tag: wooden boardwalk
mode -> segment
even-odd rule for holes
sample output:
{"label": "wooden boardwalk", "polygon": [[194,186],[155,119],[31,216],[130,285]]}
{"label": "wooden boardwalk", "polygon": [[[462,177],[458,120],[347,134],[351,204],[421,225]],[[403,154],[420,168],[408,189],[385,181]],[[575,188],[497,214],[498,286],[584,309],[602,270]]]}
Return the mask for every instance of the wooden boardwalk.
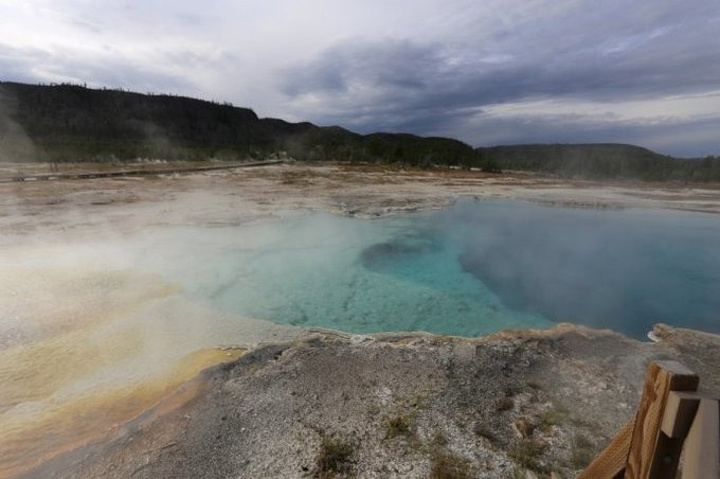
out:
{"label": "wooden boardwalk", "polygon": [[34,181],[48,181],[67,180],[124,177],[133,176],[145,176],[167,174],[177,174],[218,170],[264,166],[283,163],[286,160],[265,160],[263,161],[247,162],[199,167],[152,169],[141,169],[87,172],[35,174],[29,175],[20,175],[5,177],[0,177],[0,183],[8,183]]}

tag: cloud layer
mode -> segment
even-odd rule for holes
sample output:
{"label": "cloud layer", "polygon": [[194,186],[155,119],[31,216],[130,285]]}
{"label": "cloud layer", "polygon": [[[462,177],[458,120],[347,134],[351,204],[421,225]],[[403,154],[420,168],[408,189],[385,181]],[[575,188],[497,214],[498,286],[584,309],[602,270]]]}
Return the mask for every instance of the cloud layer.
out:
{"label": "cloud layer", "polygon": [[706,0],[642,0],[638,2],[574,0],[394,1],[269,0],[265,2],[209,0],[201,4],[180,0],[170,6],[158,0],[92,2],[88,0],[0,0],[0,78],[33,82],[68,81],[85,82],[93,86],[118,86],[135,90],[178,93],[251,106],[261,115],[340,125],[363,132],[385,130],[458,137],[474,145],[523,142],[616,141],[637,143],[671,154],[690,156],[720,153],[720,45],[720,3]]}

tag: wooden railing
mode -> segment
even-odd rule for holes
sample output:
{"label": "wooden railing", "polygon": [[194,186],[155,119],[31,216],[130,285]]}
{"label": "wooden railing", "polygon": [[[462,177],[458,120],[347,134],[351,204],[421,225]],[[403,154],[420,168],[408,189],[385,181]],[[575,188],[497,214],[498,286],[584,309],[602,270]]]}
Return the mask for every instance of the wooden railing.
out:
{"label": "wooden railing", "polygon": [[672,479],[676,477],[681,455],[683,455],[682,479],[720,479],[720,393],[699,389],[699,377],[677,361],[656,361],[649,365],[642,398],[634,419],[628,423],[588,467],[579,475],[579,479]]}

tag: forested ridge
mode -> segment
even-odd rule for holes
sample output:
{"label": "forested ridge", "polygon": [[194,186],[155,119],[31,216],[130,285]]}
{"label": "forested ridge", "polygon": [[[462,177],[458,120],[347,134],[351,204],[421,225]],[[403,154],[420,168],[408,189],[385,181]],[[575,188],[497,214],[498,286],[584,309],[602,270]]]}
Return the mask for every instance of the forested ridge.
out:
{"label": "forested ridge", "polygon": [[516,145],[476,148],[454,139],[395,133],[358,134],[337,126],[320,127],[307,122],[292,123],[279,119],[259,118],[253,110],[232,105],[164,94],[143,94],[114,89],[92,89],[73,84],[33,85],[0,81],[0,161],[116,161],[150,158],[181,160],[232,160],[257,159],[281,153],[299,160],[392,163],[423,167],[456,166],[494,172],[509,170],[537,172],[548,175],[579,178],[698,181],[720,181],[720,158],[680,159],[658,154],[638,146],[613,144],[557,145]]}
{"label": "forested ridge", "polygon": [[513,145],[478,148],[477,152],[482,158],[485,165],[503,170],[530,171],[565,177],[573,177],[597,179],[633,179],[649,181],[720,181],[720,158],[712,156],[706,158],[690,159],[682,159],[656,153],[648,149],[633,145],[617,144],[535,144],[533,145]]}

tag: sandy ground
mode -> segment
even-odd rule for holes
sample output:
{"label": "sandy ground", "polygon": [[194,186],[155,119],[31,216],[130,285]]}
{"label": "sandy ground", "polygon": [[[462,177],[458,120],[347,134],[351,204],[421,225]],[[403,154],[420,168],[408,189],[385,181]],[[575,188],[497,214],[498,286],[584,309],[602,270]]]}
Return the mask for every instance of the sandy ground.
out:
{"label": "sandy ground", "polygon": [[279,210],[310,209],[364,216],[376,216],[401,211],[445,206],[463,195],[485,198],[512,198],[540,203],[597,208],[648,208],[720,213],[720,184],[656,184],[610,183],[546,179],[525,175],[493,175],[470,171],[450,170],[426,171],[367,166],[285,164],[276,166],[171,176],[0,184],[0,247],[29,242],[47,243],[82,237],[106,238],[158,226],[188,224],[202,226],[239,224],[272,215]]}
{"label": "sandy ground", "polygon": [[[201,462],[185,463],[171,453],[168,458],[186,469],[174,469],[157,457],[157,468],[131,462],[117,441],[133,440],[136,431],[148,431],[142,446],[165,454],[164,443],[188,444],[179,439],[187,431],[180,426],[190,407],[202,433],[220,407],[210,399],[225,391],[226,376],[209,373],[213,383],[164,403],[157,402],[211,364],[233,360],[259,345],[292,340],[308,332],[244,318],[234,318],[244,342],[233,344],[231,350],[217,350],[218,338],[204,338],[199,334],[167,335],[147,327],[150,317],[160,323],[191,325],[194,319],[217,320],[217,314],[178,298],[175,285],[135,271],[111,271],[75,267],[74,258],[59,254],[66,245],[106,241],[165,226],[186,225],[200,226],[239,225],[275,216],[279,211],[303,209],[369,217],[448,205],[460,197],[506,198],[577,207],[666,209],[720,213],[720,185],[634,184],[554,180],[525,175],[495,175],[456,170],[427,171],[368,166],[288,164],[264,167],[166,176],[0,184],[0,365],[0,432],[0,477],[40,466],[31,476],[100,475],[185,475],[202,470]],[[317,425],[272,429],[299,451],[292,458],[281,454],[294,469],[273,469],[271,453],[248,457],[248,463],[224,464],[217,474],[308,476],[319,474],[314,458],[325,432],[333,423],[318,419]],[[509,418],[498,444],[489,444],[498,454],[475,457],[460,446],[455,424],[439,431],[449,445],[438,448],[450,458],[463,457],[478,476],[486,463],[507,472],[519,466],[506,452],[516,444],[505,436],[520,416]],[[403,354],[411,356],[447,384],[470,381],[472,376],[448,379],[435,363],[464,358],[464,348],[433,359],[444,343],[436,338],[388,359],[389,368],[404,364]],[[386,461],[385,466],[398,469],[389,476],[426,476],[432,462],[431,444],[436,434],[431,426],[413,426],[424,446],[405,450],[408,461]],[[634,365],[632,378],[611,391],[624,396],[621,412],[614,410],[597,420],[606,436],[631,413],[643,367],[652,354],[638,353],[627,360]],[[117,438],[93,447],[91,458],[82,463],[76,453],[43,466],[46,459],[102,437]],[[295,373],[270,371],[267,357],[242,374],[251,382],[267,373],[286,386]],[[461,408],[449,414],[438,401],[424,420],[454,424],[472,412]],[[330,355],[355,357],[351,337],[335,342],[324,335],[318,344],[334,344],[322,350]],[[173,433],[161,432],[141,412],[180,408],[168,416]],[[355,472],[366,477],[388,477],[379,464],[355,466]],[[364,454],[393,455],[382,448],[393,444],[374,436]],[[287,421],[316,407],[330,411],[337,405],[307,402],[295,412],[287,412]],[[574,432],[558,433],[558,450],[570,455]],[[608,364],[606,369],[592,370],[584,381],[603,374],[623,375],[619,363]],[[302,357],[313,352],[307,341],[285,347]],[[433,394],[415,387],[409,370],[406,397]],[[387,382],[386,375],[363,365],[368,381]],[[202,439],[201,454],[231,446]],[[575,471],[579,462],[568,455],[560,470]],[[528,397],[513,393],[509,396],[520,412]],[[382,422],[368,429],[349,427],[363,436],[384,427]],[[529,378],[521,377],[512,387],[527,390]],[[486,401],[498,401],[494,394],[471,407],[487,408]],[[326,369],[297,371],[299,375],[325,374]],[[401,414],[398,404],[379,416]],[[593,439],[585,449],[593,453],[601,444]],[[267,433],[258,432],[252,441],[268,441]],[[349,421],[363,421],[360,408]],[[369,390],[353,391],[347,384],[348,394],[369,394]],[[531,411],[541,414],[545,398]],[[258,398],[272,404],[277,394]],[[301,446],[306,435],[311,434],[308,449]],[[697,360],[694,365],[702,369],[709,362]],[[474,440],[482,451],[482,433]],[[501,370],[515,363],[496,363]],[[633,342],[632,352],[645,347]],[[499,477],[488,468],[486,477]],[[157,365],[147,372],[144,363]],[[260,413],[258,424],[269,419]],[[546,381],[553,373],[534,379]],[[622,349],[625,339],[612,346]],[[422,465],[403,473],[411,464]],[[116,460],[119,473],[111,473]],[[312,399],[319,392],[306,391]],[[239,439],[228,436],[233,445]],[[378,348],[386,347],[369,339]]]}

